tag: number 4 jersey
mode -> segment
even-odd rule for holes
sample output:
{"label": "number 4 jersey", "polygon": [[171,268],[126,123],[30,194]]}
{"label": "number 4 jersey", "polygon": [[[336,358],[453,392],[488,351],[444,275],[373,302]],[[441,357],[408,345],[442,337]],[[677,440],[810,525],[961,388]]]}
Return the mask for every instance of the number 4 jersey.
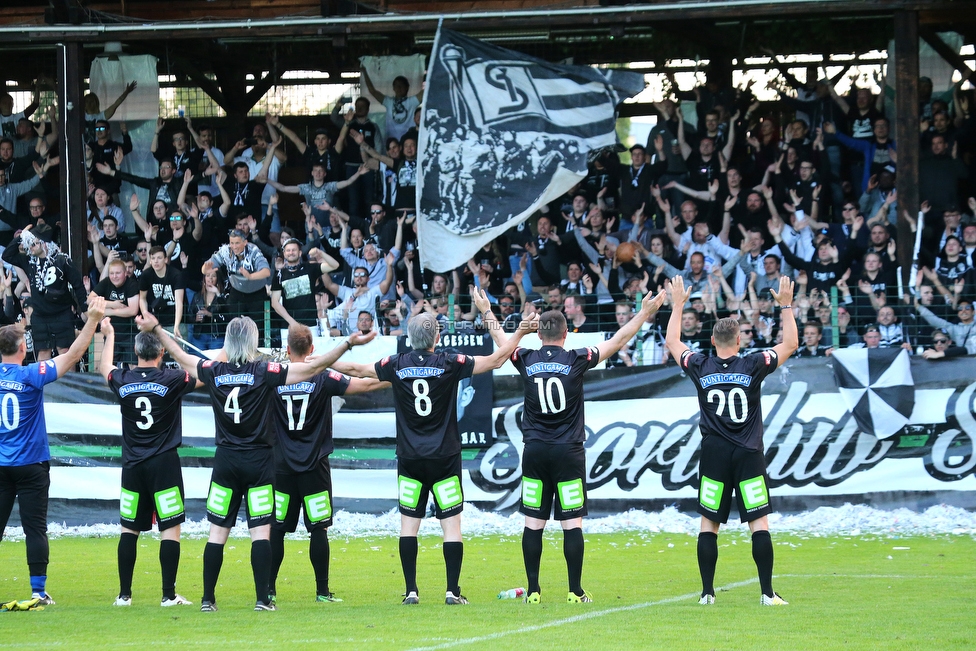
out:
{"label": "number 4 jersey", "polygon": [[122,419],[122,466],[128,468],[152,457],[179,447],[182,441],[182,421],[181,414],[182,398],[196,387],[196,380],[183,370],[137,367],[127,370],[112,370],[108,377],[108,383],[120,403]]}
{"label": "number 4 jersey", "polygon": [[567,350],[559,346],[544,346],[538,350],[519,348],[512,354],[511,361],[522,377],[524,389],[524,402],[521,426],[524,442],[539,441],[550,444],[583,443],[585,439],[583,392],[583,375],[600,362],[600,351],[595,347]]}
{"label": "number 4 jersey", "polygon": [[385,357],[374,366],[378,379],[392,383],[395,401],[397,438],[396,454],[400,458],[418,459],[429,458],[447,458],[460,453],[461,447],[457,424],[457,387],[461,380],[473,375],[474,359],[468,355],[454,353],[415,351]]}
{"label": "number 4 jersey", "polygon": [[211,397],[215,423],[215,440],[218,447],[242,450],[251,450],[271,447],[275,443],[269,401],[276,398],[273,389],[286,383],[288,373],[287,367],[277,362],[255,361],[239,365],[211,360],[201,360],[197,367],[198,377],[206,387]]}
{"label": "number 4 jersey", "polygon": [[718,435],[748,450],[763,451],[763,428],[761,404],[761,386],[763,379],[778,367],[778,356],[772,349],[744,357],[737,356],[726,359],[705,356],[688,350],[681,355],[680,367],[696,384],[700,409],[700,429],[702,436]]}

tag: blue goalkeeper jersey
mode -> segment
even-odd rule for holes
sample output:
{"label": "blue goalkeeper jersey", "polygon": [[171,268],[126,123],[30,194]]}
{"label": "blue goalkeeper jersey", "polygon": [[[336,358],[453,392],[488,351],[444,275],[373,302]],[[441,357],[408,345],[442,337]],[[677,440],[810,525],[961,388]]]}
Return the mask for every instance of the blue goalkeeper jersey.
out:
{"label": "blue goalkeeper jersey", "polygon": [[24,466],[49,460],[50,456],[43,404],[43,386],[58,379],[57,369],[54,361],[49,360],[24,366],[5,363],[0,364],[0,467]]}

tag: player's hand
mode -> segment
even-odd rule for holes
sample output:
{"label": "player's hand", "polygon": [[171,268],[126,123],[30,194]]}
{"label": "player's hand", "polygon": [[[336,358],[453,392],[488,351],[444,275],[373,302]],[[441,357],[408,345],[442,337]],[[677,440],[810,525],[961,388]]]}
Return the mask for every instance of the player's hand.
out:
{"label": "player's hand", "polygon": [[149,314],[145,315],[137,315],[135,319],[137,326],[141,332],[152,332],[157,325],[159,325],[158,319],[153,314]]}
{"label": "player's hand", "polygon": [[675,309],[683,309],[691,293],[690,288],[685,289],[683,277],[681,275],[677,275],[670,280],[671,294],[671,302]]}
{"label": "player's hand", "polygon": [[521,337],[530,332],[537,332],[539,327],[539,315],[537,313],[526,319],[524,317],[516,330],[516,334]]}
{"label": "player's hand", "polygon": [[484,315],[491,310],[491,305],[483,289],[472,287],[471,298],[479,312]]}
{"label": "player's hand", "polygon": [[89,302],[87,313],[88,318],[97,321],[101,321],[104,316],[106,305],[105,299],[101,297],[97,297]]}
{"label": "player's hand", "polygon": [[650,293],[646,294],[642,300],[641,309],[642,312],[646,312],[648,317],[649,316],[656,314],[663,304],[667,296],[665,289],[662,288],[656,296],[655,296]]}
{"label": "player's hand", "polygon": [[774,290],[770,289],[773,296],[779,306],[792,305],[794,289],[794,282],[789,276],[783,275],[780,278],[779,288],[778,292]]}
{"label": "player's hand", "polygon": [[[100,327],[102,333],[106,336],[110,335],[114,335],[114,328],[112,325],[110,318],[106,317],[101,320]],[[89,302],[92,301],[90,297]]]}
{"label": "player's hand", "polygon": [[350,335],[347,339],[348,344],[354,347],[359,345],[363,345],[373,340],[377,334],[375,330],[365,334],[360,332]]}

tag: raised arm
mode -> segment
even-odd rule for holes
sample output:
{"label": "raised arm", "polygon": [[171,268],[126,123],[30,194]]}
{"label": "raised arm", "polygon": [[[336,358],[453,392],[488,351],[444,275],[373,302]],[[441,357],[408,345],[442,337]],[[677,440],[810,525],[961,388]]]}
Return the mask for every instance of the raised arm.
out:
{"label": "raised arm", "polygon": [[491,356],[475,356],[473,374],[480,374],[500,368],[513,354],[522,338],[529,332],[537,329],[539,316],[536,314],[520,323],[515,333],[499,346]]}
{"label": "raised arm", "polygon": [[337,189],[343,189],[351,185],[362,175],[367,171],[366,165],[361,165],[354,174],[350,177],[342,181],[337,182],[336,185]]}
{"label": "raised arm", "polygon": [[101,321],[101,330],[104,336],[103,345],[99,367],[99,371],[107,382],[109,375],[114,368],[114,346],[115,334],[110,318],[105,317]]}
{"label": "raised arm", "polygon": [[97,297],[90,300],[87,312],[87,320],[83,328],[67,352],[54,358],[58,378],[62,377],[79,362],[87,351],[92,338],[100,322],[104,316],[105,304],[105,298]]}
{"label": "raised arm", "polygon": [[299,152],[299,154],[304,154],[308,146],[305,142],[300,139],[295,132],[281,123],[279,117],[271,115],[270,118],[270,122],[287,138],[295,145]]}
{"label": "raised arm", "polygon": [[180,344],[174,340],[172,334],[161,327],[155,316],[144,311],[142,315],[136,317],[136,323],[140,331],[155,333],[166,351],[177,363],[195,379],[199,379],[197,373],[197,364],[201,358],[185,352]]}
{"label": "raised arm", "polygon": [[108,107],[104,110],[104,116],[106,120],[110,120],[114,115],[116,111],[125,100],[137,87],[137,82],[132,80],[126,87],[119,97]]}
{"label": "raised arm", "polygon": [[292,384],[308,380],[336,363],[343,354],[357,345],[361,345],[370,342],[376,335],[376,331],[365,334],[359,333],[351,335],[343,342],[324,355],[309,358],[307,362],[288,364],[287,384]]}
{"label": "raised arm", "polygon": [[616,353],[632,339],[639,331],[644,323],[660,309],[666,297],[664,288],[655,296],[649,293],[645,295],[642,301],[640,310],[631,319],[627,324],[620,328],[612,338],[599,344],[598,349],[600,353],[600,361],[604,361]]}
{"label": "raised arm", "polygon": [[781,308],[781,316],[783,324],[783,331],[784,339],[783,343],[775,345],[772,350],[776,353],[780,365],[797,350],[799,342],[798,331],[792,306],[794,290],[794,282],[789,276],[783,275],[780,278],[779,291],[771,290],[773,297]]}
{"label": "raised arm", "polygon": [[728,141],[724,148],[720,151],[726,161],[730,160],[735,143],[736,137],[736,132],[735,125],[738,120],[740,115],[739,111],[738,111],[730,118],[729,127],[729,134]]}
{"label": "raised arm", "polygon": [[682,312],[690,294],[690,288],[684,288],[684,280],[682,276],[678,275],[671,279],[671,298],[672,310],[667,327],[666,338],[666,346],[671,357],[680,363],[681,356],[688,348],[681,340],[681,324]]}
{"label": "raised arm", "polygon": [[679,123],[678,126],[677,140],[678,138],[682,158],[688,159],[692,152],[692,148],[687,143],[685,139],[685,125],[682,110],[677,106],[676,111]]}
{"label": "raised arm", "polygon": [[365,68],[361,68],[361,80],[364,81],[369,93],[381,103],[387,98],[375,88]]}

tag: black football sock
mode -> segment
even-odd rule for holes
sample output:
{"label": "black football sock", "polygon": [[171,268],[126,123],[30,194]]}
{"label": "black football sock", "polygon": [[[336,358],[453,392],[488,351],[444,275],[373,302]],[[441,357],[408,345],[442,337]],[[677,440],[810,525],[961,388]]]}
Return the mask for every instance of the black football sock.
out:
{"label": "black football sock", "polygon": [[753,532],[752,539],[752,551],[754,560],[757,566],[759,579],[762,593],[771,598],[774,594],[771,584],[773,567],[774,553],[769,532],[761,530]]}
{"label": "black football sock", "polygon": [[269,583],[272,553],[270,540],[253,540],[251,546],[251,560],[252,570],[257,600],[265,604],[270,603],[269,590]]}
{"label": "black football sock", "polygon": [[543,548],[543,529],[534,530],[527,527],[523,529],[522,544],[522,548],[527,580],[527,590],[529,594],[536,592],[541,592],[539,581],[541,559]]}
{"label": "black football sock", "polygon": [[159,560],[161,569],[162,589],[162,595],[164,599],[174,599],[176,595],[175,588],[181,552],[180,542],[177,540],[161,540],[159,551]]}
{"label": "black football sock", "polygon": [[223,556],[224,544],[207,542],[205,549],[203,560],[203,578],[204,588],[202,600],[211,603],[216,603],[215,594],[215,589],[219,576],[223,560]]}
{"label": "black football sock", "polygon": [[328,536],[328,530],[323,528],[312,531],[310,536],[309,555],[315,577],[317,595],[326,595],[330,594],[329,583],[330,561],[330,546]]}
{"label": "black football sock", "polygon": [[564,530],[564,554],[567,565],[569,584],[569,590],[574,594],[578,596],[583,596],[584,592],[581,586],[581,577],[583,565],[584,551],[584,542],[582,528],[573,528],[575,529]]}
{"label": "black football sock", "polygon": [[714,577],[718,555],[717,534],[712,532],[700,532],[698,537],[697,550],[698,561],[702,582],[702,595],[714,595]]}
{"label": "black football sock", "polygon": [[138,535],[130,533],[123,532],[120,537],[118,544],[118,570],[120,587],[119,596],[124,597],[131,597],[132,591],[131,589],[135,564],[137,556],[137,547]]}
{"label": "black football sock", "polygon": [[399,537],[399,552],[406,589],[406,593],[414,592],[418,592],[416,581],[416,570],[418,550],[418,541],[416,537]]}
{"label": "black football sock", "polygon": [[456,596],[460,596],[459,580],[463,558],[463,542],[445,542],[443,545],[443,555],[445,560],[447,580],[447,590]]}
{"label": "black football sock", "polygon": [[271,554],[271,562],[269,582],[269,594],[276,594],[276,582],[284,556],[284,542],[285,532],[273,527],[270,534]]}

